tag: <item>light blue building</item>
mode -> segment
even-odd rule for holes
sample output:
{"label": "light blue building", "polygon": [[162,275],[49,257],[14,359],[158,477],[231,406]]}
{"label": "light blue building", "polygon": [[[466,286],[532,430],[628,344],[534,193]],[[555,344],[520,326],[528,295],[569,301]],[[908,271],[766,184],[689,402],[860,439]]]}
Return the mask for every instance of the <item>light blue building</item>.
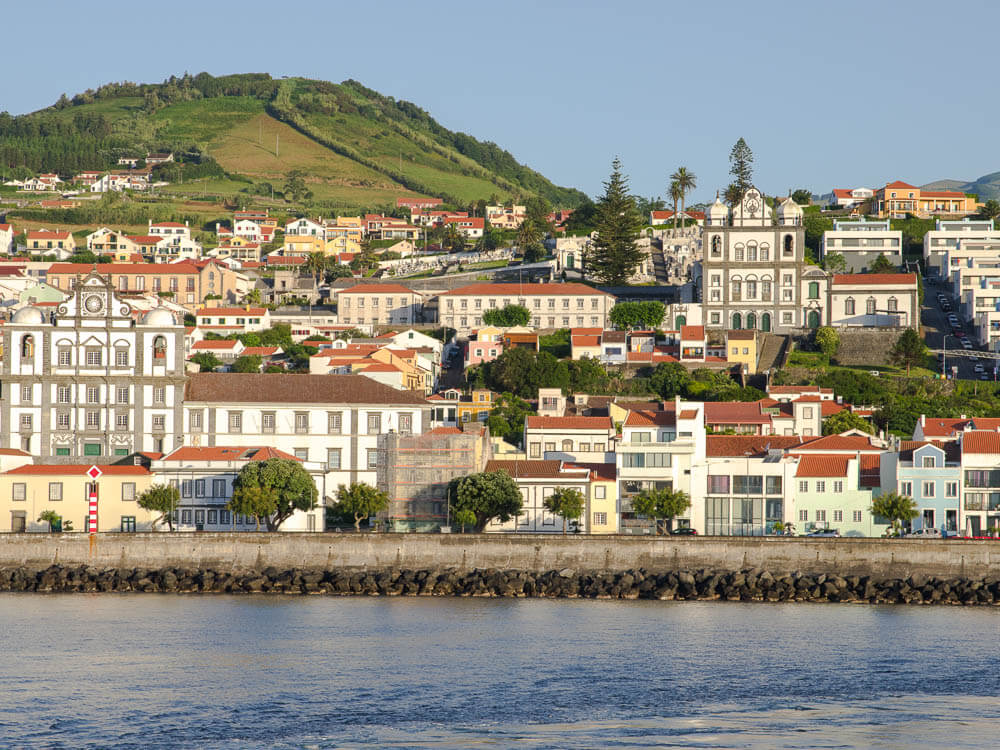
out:
{"label": "light blue building", "polygon": [[937,443],[914,441],[902,441],[898,451],[883,454],[881,460],[881,485],[884,493],[894,488],[900,494],[912,497],[918,509],[918,515],[911,524],[912,531],[927,528],[936,528],[944,532],[954,532],[958,531],[961,476],[961,447],[957,442]]}

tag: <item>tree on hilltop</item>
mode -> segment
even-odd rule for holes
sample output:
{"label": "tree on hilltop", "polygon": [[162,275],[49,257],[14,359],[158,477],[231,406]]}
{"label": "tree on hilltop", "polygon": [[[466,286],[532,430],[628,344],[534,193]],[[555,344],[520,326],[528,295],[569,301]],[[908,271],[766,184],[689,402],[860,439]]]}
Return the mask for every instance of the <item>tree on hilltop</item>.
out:
{"label": "tree on hilltop", "polygon": [[729,156],[730,166],[730,175],[734,178],[727,192],[727,199],[734,205],[742,200],[744,194],[752,185],[754,157],[752,151],[744,139],[740,137],[733,147]]}

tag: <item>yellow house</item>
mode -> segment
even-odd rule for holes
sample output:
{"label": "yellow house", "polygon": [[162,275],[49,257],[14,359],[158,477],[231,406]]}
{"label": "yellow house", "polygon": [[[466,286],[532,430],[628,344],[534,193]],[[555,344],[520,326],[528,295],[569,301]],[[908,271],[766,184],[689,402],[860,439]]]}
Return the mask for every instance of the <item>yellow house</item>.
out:
{"label": "yellow house", "polygon": [[[0,473],[0,532],[48,531],[48,524],[37,520],[44,511],[51,510],[60,515],[64,522],[71,522],[73,531],[87,531],[89,516],[89,492],[92,481],[86,472],[91,466],[82,464],[55,465],[51,464],[29,464]],[[160,514],[138,508],[137,499],[153,482],[153,475],[144,466],[122,465],[101,466],[102,475],[96,480],[98,499],[98,531],[105,532],[149,531]]]}
{"label": "yellow house", "polygon": [[457,419],[458,423],[480,421],[485,421],[493,407],[493,392],[485,390],[474,390],[469,400],[463,399],[457,402]]}
{"label": "yellow house", "polygon": [[[330,255],[338,255],[342,253],[352,253],[356,254],[361,252],[361,248],[360,239],[356,239],[345,235],[336,235],[328,238],[325,243],[324,250],[325,254]],[[329,236],[330,231],[328,228],[327,232]]]}
{"label": "yellow house", "polygon": [[590,469],[590,476],[585,517],[581,519],[583,530],[590,534],[617,534],[619,529],[617,505],[618,496],[617,489],[616,464],[612,463],[573,463],[566,466],[582,466]]}
{"label": "yellow house", "polygon": [[387,348],[382,348],[370,354],[371,359],[396,366],[403,373],[403,387],[407,390],[417,390],[426,391],[424,372],[416,365],[416,353],[411,350],[395,350]]}
{"label": "yellow house", "polygon": [[755,373],[757,368],[758,354],[756,331],[752,330],[729,330],[727,334],[726,353],[728,362],[746,367],[748,373]]}
{"label": "yellow house", "polygon": [[285,237],[285,244],[283,250],[283,255],[300,256],[306,256],[314,252],[326,252],[324,240],[319,237],[308,235],[290,235]]}

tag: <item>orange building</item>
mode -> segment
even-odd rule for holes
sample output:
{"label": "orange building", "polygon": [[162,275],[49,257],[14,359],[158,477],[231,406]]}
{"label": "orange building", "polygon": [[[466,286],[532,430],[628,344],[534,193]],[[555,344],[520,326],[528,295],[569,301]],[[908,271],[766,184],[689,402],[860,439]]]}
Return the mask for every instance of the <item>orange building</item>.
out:
{"label": "orange building", "polygon": [[875,191],[873,201],[873,211],[879,218],[905,218],[908,213],[924,218],[934,215],[949,214],[965,215],[974,213],[980,207],[976,200],[959,191],[945,190],[925,190],[901,181],[894,181]]}

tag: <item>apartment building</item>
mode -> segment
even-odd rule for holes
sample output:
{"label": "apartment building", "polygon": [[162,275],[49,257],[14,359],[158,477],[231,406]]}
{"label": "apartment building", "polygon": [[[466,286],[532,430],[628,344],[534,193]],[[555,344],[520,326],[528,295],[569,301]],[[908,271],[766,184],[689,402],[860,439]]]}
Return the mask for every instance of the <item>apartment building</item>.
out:
{"label": "apartment building", "polygon": [[982,536],[989,528],[1000,528],[1000,432],[993,430],[970,430],[960,434],[962,485],[962,501],[959,509],[958,528],[969,536]]}
{"label": "apartment building", "polygon": [[187,443],[194,446],[270,446],[290,454],[305,462],[322,462],[326,468],[326,489],[333,493],[341,483],[364,482],[375,485],[378,460],[378,435],[392,431],[402,434],[419,434],[429,429],[430,405],[422,393],[397,390],[360,375],[236,374],[197,373],[189,376],[183,410]]}
{"label": "apartment building", "polygon": [[962,471],[962,453],[960,444],[956,441],[934,443],[926,441],[902,441],[896,451],[887,451],[882,454],[880,468],[880,485],[884,492],[893,489],[901,494],[914,498],[919,515],[910,523],[913,530],[938,528],[943,533],[957,533],[959,526],[959,505],[961,501]]}
{"label": "apartment building", "polygon": [[108,278],[93,271],[79,279],[69,298],[57,307],[53,315],[31,306],[20,309],[3,329],[2,386],[0,448],[19,448],[52,463],[86,462],[103,464],[138,451],[164,452],[182,443],[181,421],[184,383],[184,328],[174,315],[162,308],[153,309],[136,319],[130,306],[118,298]]}
{"label": "apartment building", "polygon": [[844,259],[846,266],[844,270],[850,273],[860,273],[868,270],[877,257],[883,256],[895,267],[901,267],[903,262],[902,239],[902,230],[891,230],[890,220],[878,221],[869,221],[864,216],[857,220],[834,220],[834,229],[824,231],[821,240],[821,259],[825,259],[830,253],[839,253]]}
{"label": "apartment building", "polygon": [[525,418],[524,445],[530,459],[556,460],[601,463],[613,460],[615,433],[614,425],[609,417],[555,416],[529,416]]}
{"label": "apartment building", "polygon": [[525,306],[532,314],[532,328],[591,327],[607,328],[607,317],[616,299],[611,295],[588,286],[576,283],[477,283],[439,294],[438,306],[439,323],[455,328],[462,334],[483,326],[482,314],[485,310],[513,305]]}
{"label": "apartment building", "polygon": [[423,295],[399,284],[383,283],[366,283],[341,291],[337,296],[338,313],[340,321],[345,324],[378,325],[404,325],[420,322],[422,315],[422,305]]}
{"label": "apartment building", "polygon": [[[298,460],[290,454],[268,446],[182,446],[153,461],[150,466],[157,484],[167,484],[176,488],[180,495],[179,507],[172,517],[175,528],[184,531],[258,531],[258,521],[253,517],[231,512],[225,507],[232,499],[234,481],[241,470],[249,463],[274,459]],[[325,464],[318,461],[302,463],[316,485],[320,501],[317,508],[311,511],[297,511],[280,526],[281,531],[323,531],[325,508],[323,501],[327,496]]]}
{"label": "apartment building", "polygon": [[871,514],[873,491],[879,484],[878,474],[862,474],[863,457],[858,455],[812,453],[798,457],[795,472],[794,510],[796,531],[800,533],[830,528],[838,531],[841,536],[876,537],[883,534],[888,525]]}
{"label": "apartment building", "polygon": [[[1000,253],[987,251],[976,257],[966,257],[957,265],[952,265],[952,254],[959,251],[958,250],[948,252],[946,259],[954,294],[959,298],[958,314],[965,320],[972,323],[976,342],[990,351],[1000,351]],[[1000,240],[996,247],[1000,251]],[[994,243],[983,243],[988,246]]]}
{"label": "apartment building", "polygon": [[995,229],[993,220],[971,219],[967,217],[961,220],[936,220],[934,229],[927,232],[924,237],[923,254],[927,274],[934,274],[941,278],[947,278],[951,272],[945,257],[949,251],[957,249],[960,242],[1000,242],[1000,230]]}
{"label": "apartment building", "polygon": [[[114,288],[122,292],[136,292],[151,291],[169,296],[175,302],[194,312],[201,306],[204,296],[201,275],[197,266],[188,262],[172,264],[118,263],[96,264],[96,271],[104,277],[109,277]],[[47,283],[65,292],[73,291],[78,279],[95,269],[93,264],[81,263],[53,263],[48,272]]]}

